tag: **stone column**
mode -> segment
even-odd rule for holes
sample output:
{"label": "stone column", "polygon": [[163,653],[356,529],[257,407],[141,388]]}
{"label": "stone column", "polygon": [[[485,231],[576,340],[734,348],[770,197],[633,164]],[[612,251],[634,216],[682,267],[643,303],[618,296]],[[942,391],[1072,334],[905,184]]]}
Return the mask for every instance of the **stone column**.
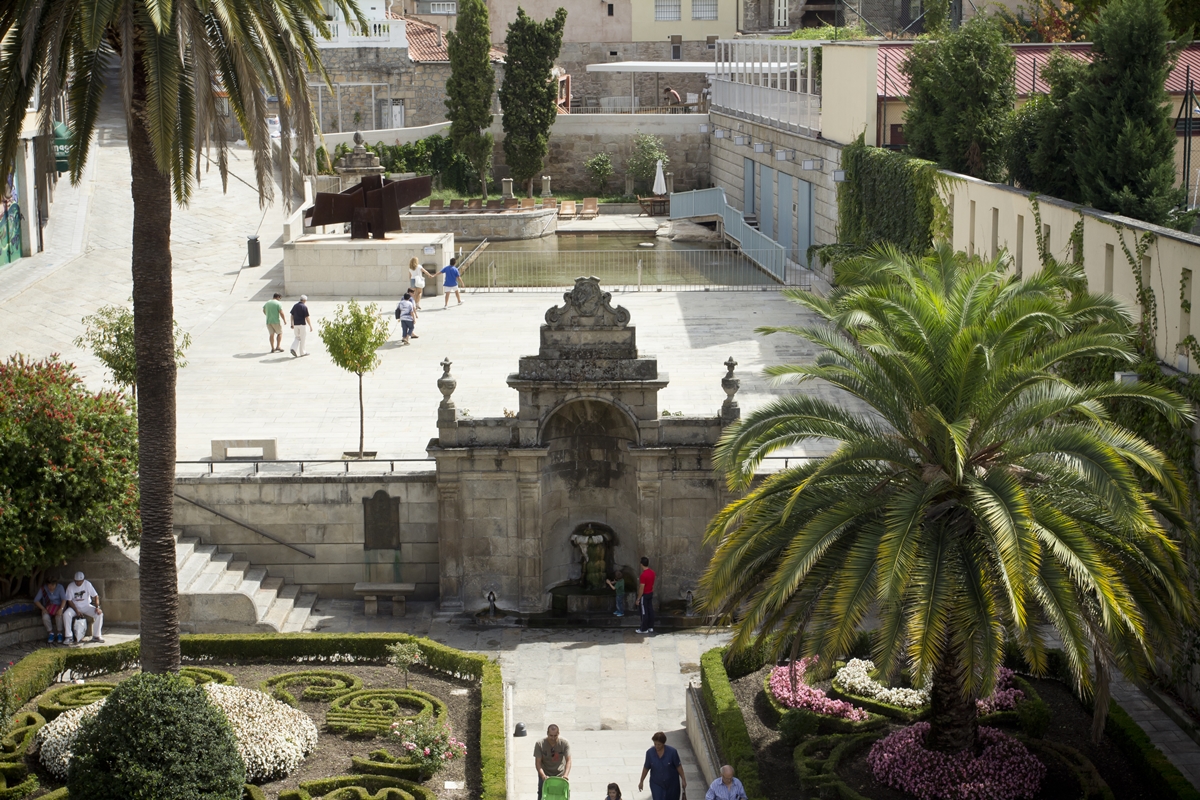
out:
{"label": "stone column", "polygon": [[513,178],[502,178],[502,195],[503,199],[511,199],[514,197],[513,192]]}
{"label": "stone column", "polygon": [[666,193],[670,194],[674,192],[674,188],[673,184],[674,178],[673,172],[666,172],[664,175],[666,186]]}
{"label": "stone column", "polygon": [[[661,575],[664,566],[659,560],[661,529],[661,482],[656,476],[651,480],[643,480],[639,475],[638,488],[638,526],[639,530],[638,557],[645,556],[650,559],[652,569]],[[656,605],[661,604],[661,592],[656,591],[658,601]],[[640,570],[640,566],[635,566],[635,570]]]}
{"label": "stone column", "polygon": [[541,195],[543,198],[548,197],[552,197],[551,182],[551,176],[543,175],[541,178],[542,187],[541,188]]}
{"label": "stone column", "polygon": [[634,180],[633,176],[627,173],[625,177],[625,189],[624,194],[627,196],[634,196]]}
{"label": "stone column", "polygon": [[460,500],[460,487],[456,484],[438,486],[439,558],[440,565],[439,570],[439,610],[455,612],[464,610],[463,585],[463,563]]}
{"label": "stone column", "polygon": [[541,536],[541,488],[540,477],[535,473],[521,476],[518,480],[518,539],[517,548],[518,594],[519,610],[523,612],[537,612],[543,610],[542,545]]}

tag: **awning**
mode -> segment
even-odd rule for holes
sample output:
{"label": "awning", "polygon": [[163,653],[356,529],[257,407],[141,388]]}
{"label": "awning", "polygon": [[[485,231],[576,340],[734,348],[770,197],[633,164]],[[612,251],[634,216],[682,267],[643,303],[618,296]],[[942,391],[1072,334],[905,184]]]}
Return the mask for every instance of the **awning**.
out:
{"label": "awning", "polygon": [[715,74],[717,70],[715,62],[705,61],[672,61],[631,61],[609,62],[586,65],[586,72],[635,73],[702,73]]}

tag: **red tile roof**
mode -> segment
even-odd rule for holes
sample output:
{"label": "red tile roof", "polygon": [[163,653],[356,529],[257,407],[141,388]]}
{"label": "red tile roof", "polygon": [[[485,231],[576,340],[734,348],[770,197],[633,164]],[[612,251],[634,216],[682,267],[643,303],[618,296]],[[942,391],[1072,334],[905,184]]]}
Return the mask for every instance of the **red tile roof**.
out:
{"label": "red tile roof", "polygon": [[[436,25],[411,17],[404,17],[409,48],[409,58],[415,62],[445,62],[449,60],[446,40],[440,28]],[[503,63],[505,54],[493,47],[490,49],[491,61],[495,63]]]}
{"label": "red tile roof", "polygon": [[[1091,60],[1090,43],[1073,43],[1068,44],[1026,44],[1012,45],[1016,59],[1016,72],[1015,79],[1018,95],[1027,96],[1034,87],[1035,73],[1037,77],[1036,90],[1044,93],[1048,87],[1040,75],[1054,48],[1062,49],[1069,56],[1083,61]],[[912,46],[909,42],[884,42],[879,45],[877,80],[877,92],[880,98],[893,99],[906,97],[909,90],[908,78],[899,70]],[[1200,43],[1193,43],[1180,54],[1176,67],[1171,71],[1166,82],[1167,91],[1173,94],[1182,94],[1185,90],[1187,66],[1191,66],[1191,75],[1194,87],[1200,88]]]}

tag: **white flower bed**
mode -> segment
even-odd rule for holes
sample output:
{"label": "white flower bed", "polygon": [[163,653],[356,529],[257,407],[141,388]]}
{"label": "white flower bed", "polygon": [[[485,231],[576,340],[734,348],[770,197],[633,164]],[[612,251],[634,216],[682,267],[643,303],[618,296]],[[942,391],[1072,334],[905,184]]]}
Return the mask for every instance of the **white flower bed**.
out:
{"label": "white flower bed", "polygon": [[834,679],[834,685],[840,691],[902,708],[911,709],[923,708],[929,704],[929,693],[927,689],[894,688],[888,687],[873,679],[869,674],[876,668],[871,660],[853,659],[838,671]]}
{"label": "white flower bed", "polygon": [[283,777],[293,772],[316,747],[318,736],[317,727],[306,713],[274,699],[262,692],[241,687],[210,683],[203,686],[214,704],[224,712],[230,723],[237,741],[239,754],[246,765],[248,781]]}
{"label": "white flower bed", "polygon": [[[254,781],[281,778],[293,772],[316,747],[318,736],[317,728],[308,715],[259,691],[238,687],[210,683],[203,686],[213,704],[224,712],[234,733],[239,754],[246,766],[247,780]],[[44,767],[58,779],[65,781],[74,743],[82,719],[97,714],[105,701],[101,701],[65,712],[39,730],[34,746]]]}
{"label": "white flower bed", "polygon": [[84,718],[95,716],[104,704],[103,699],[89,705],[65,711],[40,729],[36,735],[33,747],[38,753],[42,764],[50,773],[60,780],[66,780],[68,767],[72,754],[72,748],[81,723]]}

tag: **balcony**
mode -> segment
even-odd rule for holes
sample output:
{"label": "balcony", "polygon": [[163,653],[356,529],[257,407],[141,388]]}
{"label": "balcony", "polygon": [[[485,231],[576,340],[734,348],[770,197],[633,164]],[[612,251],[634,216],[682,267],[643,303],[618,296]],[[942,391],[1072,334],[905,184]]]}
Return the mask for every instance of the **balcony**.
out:
{"label": "balcony", "polygon": [[792,42],[749,40],[719,40],[717,44],[711,103],[712,110],[751,121],[811,136],[820,131],[821,100],[819,79],[813,50],[822,42]]}
{"label": "balcony", "polygon": [[329,38],[318,37],[317,43],[319,48],[356,48],[365,47],[388,48],[409,48],[404,20],[390,19],[392,20],[370,20],[364,28],[355,22],[332,21],[326,22],[330,33]]}

